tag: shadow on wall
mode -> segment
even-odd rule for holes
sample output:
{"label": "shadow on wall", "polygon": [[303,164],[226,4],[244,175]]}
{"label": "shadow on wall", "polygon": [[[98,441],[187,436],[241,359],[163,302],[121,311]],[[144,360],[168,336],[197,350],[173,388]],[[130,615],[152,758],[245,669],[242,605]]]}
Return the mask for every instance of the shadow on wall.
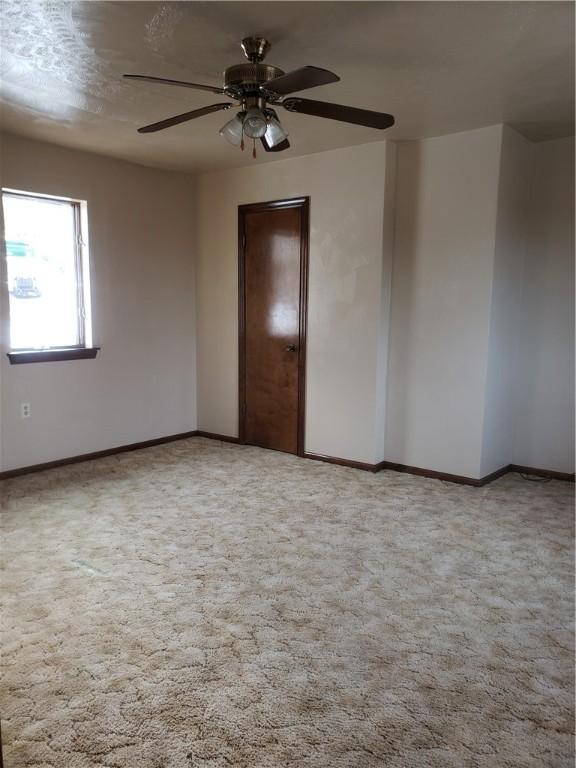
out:
{"label": "shadow on wall", "polygon": [[410,394],[406,384],[412,378],[412,346],[415,330],[414,323],[416,299],[416,267],[415,263],[419,240],[421,156],[421,147],[419,141],[406,144],[399,143],[396,164],[396,207],[393,263],[391,285],[390,328],[387,401],[386,406],[387,422],[385,444],[385,459],[392,461],[401,460],[408,451],[407,438],[409,431]]}

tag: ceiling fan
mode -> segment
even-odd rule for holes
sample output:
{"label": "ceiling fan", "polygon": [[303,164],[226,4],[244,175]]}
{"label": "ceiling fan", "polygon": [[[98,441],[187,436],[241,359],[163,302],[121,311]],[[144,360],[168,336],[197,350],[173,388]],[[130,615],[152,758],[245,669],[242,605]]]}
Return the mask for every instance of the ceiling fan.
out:
{"label": "ceiling fan", "polygon": [[289,111],[380,129],[391,127],[394,123],[394,117],[388,114],[289,95],[310,88],[339,81],[339,77],[328,70],[312,66],[306,66],[286,73],[278,67],[262,63],[270,48],[270,43],[262,37],[248,37],[242,40],[241,45],[248,62],[229,67],[225,70],[223,87],[205,85],[144,75],[124,74],[125,78],[197,89],[225,96],[239,103],[223,102],[200,108],[139,128],[138,133],[155,132],[211,113],[239,106],[241,110],[219,131],[229,142],[244,149],[244,136],[254,140],[253,157],[256,157],[255,142],[259,138],[266,152],[279,152],[289,148],[288,135],[281,123],[274,107],[280,106]]}

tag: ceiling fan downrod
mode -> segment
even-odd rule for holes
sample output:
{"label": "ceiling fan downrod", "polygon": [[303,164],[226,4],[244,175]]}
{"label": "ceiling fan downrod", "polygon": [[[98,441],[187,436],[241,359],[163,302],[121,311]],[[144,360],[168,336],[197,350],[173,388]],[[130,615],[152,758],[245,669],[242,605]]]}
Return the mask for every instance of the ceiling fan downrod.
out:
{"label": "ceiling fan downrod", "polygon": [[260,37],[247,37],[242,40],[240,44],[246,58],[252,63],[259,63],[263,61],[271,46],[271,45],[267,39]]}

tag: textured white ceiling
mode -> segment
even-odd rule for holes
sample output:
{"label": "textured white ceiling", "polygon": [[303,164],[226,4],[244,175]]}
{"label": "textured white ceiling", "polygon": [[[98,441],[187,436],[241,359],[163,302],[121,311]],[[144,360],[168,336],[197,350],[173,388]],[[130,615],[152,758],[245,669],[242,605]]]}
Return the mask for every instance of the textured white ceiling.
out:
{"label": "textured white ceiling", "polygon": [[[61,0],[4,0],[2,7],[2,47],[0,100],[4,130],[159,167],[193,170],[240,166],[388,138],[415,139],[505,122],[536,141],[574,134],[574,4],[570,2],[269,2],[68,2]],[[232,113],[217,113],[155,134],[137,135],[136,127],[222,100],[208,93],[121,80],[123,71],[220,85],[222,69],[244,60],[238,42],[250,33],[266,36],[273,44],[266,61],[287,71],[309,63],[338,72],[342,82],[307,91],[307,97],[394,113],[398,124],[384,132],[281,111],[281,117],[290,134],[292,149],[279,155],[259,155],[257,161],[227,144],[217,131]]]}

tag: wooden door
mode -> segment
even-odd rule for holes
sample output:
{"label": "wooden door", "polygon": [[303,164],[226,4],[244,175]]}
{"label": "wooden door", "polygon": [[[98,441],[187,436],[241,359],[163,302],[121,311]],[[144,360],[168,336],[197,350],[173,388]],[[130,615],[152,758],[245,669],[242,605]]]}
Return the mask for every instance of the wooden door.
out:
{"label": "wooden door", "polygon": [[239,208],[240,260],[240,438],[245,443],[292,453],[303,453],[306,299],[308,240],[308,198],[245,206]]}

